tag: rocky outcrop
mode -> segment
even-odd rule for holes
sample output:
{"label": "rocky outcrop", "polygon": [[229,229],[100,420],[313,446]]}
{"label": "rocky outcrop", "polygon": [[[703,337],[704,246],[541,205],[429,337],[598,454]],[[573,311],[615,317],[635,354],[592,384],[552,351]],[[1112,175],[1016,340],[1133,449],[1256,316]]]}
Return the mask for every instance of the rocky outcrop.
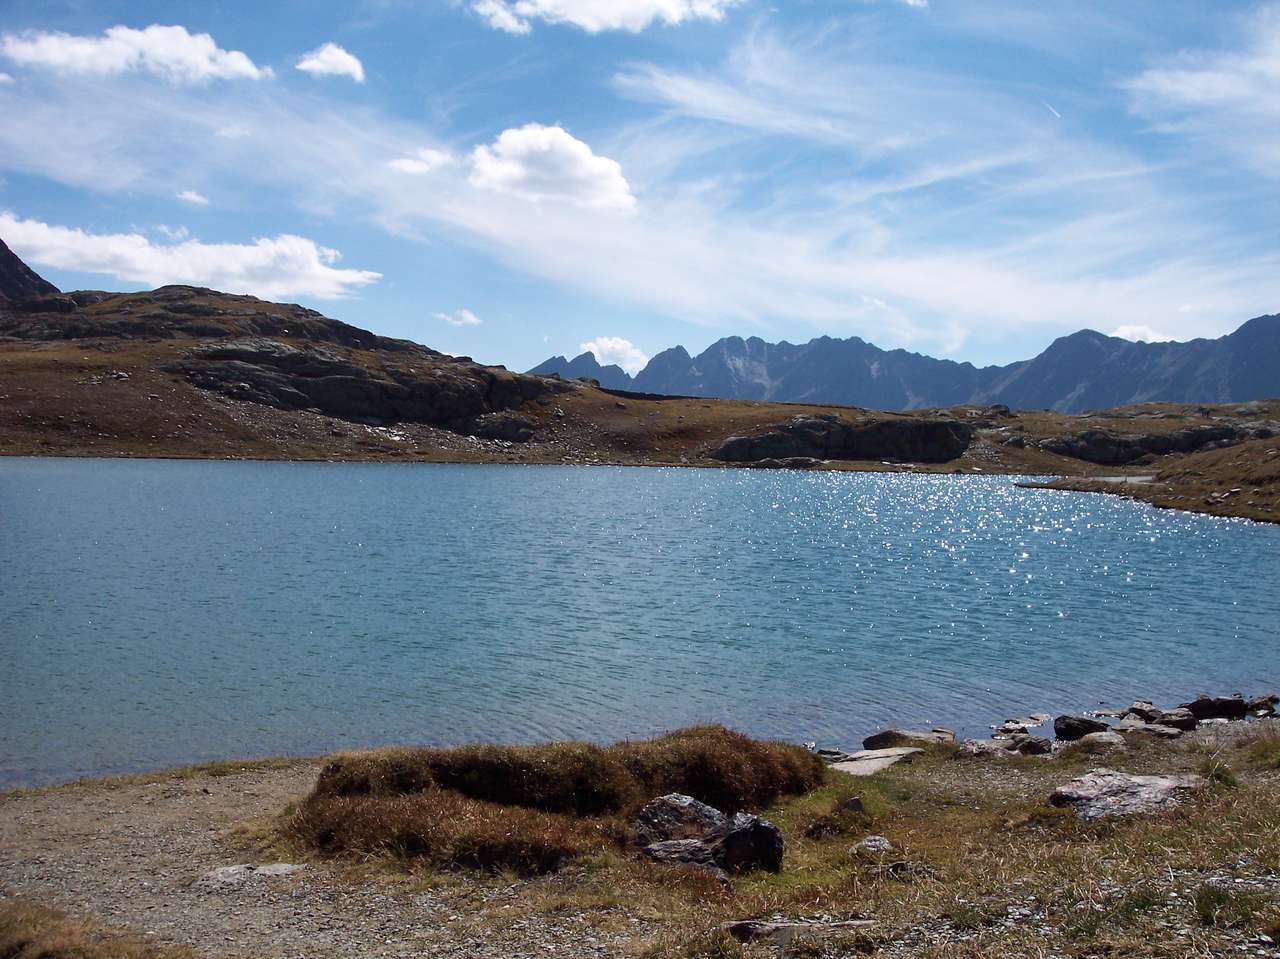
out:
{"label": "rocky outcrop", "polygon": [[937,728],[927,731],[914,731],[894,728],[874,733],[863,740],[864,750],[879,750],[900,747],[918,747],[955,743],[955,734],[952,730]]}
{"label": "rocky outcrop", "polygon": [[1131,775],[1100,767],[1054,790],[1047,801],[1053,806],[1073,809],[1080,818],[1087,821],[1105,817],[1141,814],[1162,811],[1178,804],[1206,784],[1202,777],[1192,775],[1174,776],[1151,776]]}
{"label": "rocky outcrop", "polygon": [[776,872],[780,870],[785,847],[781,831],[774,825],[756,815],[739,813],[731,817],[691,797],[680,794],[669,794],[651,801],[639,813],[632,829],[633,839],[648,857],[659,862],[707,866],[732,873],[760,869]]}
{"label": "rocky outcrop", "polygon": [[1223,424],[1196,426],[1161,434],[1128,435],[1105,430],[1092,430],[1044,439],[1039,444],[1040,448],[1048,452],[1102,465],[1115,466],[1128,464],[1147,456],[1161,456],[1173,453],[1188,453],[1240,443],[1252,439],[1268,439],[1276,434],[1269,426],[1236,426]]}
{"label": "rocky outcrop", "polygon": [[1247,716],[1247,703],[1240,694],[1228,697],[1216,697],[1202,694],[1190,702],[1181,704],[1179,708],[1189,711],[1197,720],[1216,719],[1240,720]]}
{"label": "rocky outcrop", "polygon": [[59,295],[59,290],[32,270],[0,239],[0,304],[8,303],[17,303],[40,297],[51,297]]}
{"label": "rocky outcrop", "polygon": [[972,426],[955,420],[936,418],[901,418],[847,422],[834,414],[801,415],[760,435],[730,437],[708,453],[710,457],[727,462],[742,463],[803,457],[828,460],[887,460],[899,462],[946,462],[961,456],[968,447],[973,433]]}
{"label": "rocky outcrop", "polygon": [[571,388],[545,379],[513,374],[505,370],[427,356],[395,364],[329,346],[306,344],[299,348],[273,339],[255,337],[214,343],[197,348],[170,369],[183,373],[194,385],[237,399],[288,410],[313,409],[330,416],[366,422],[422,422],[493,438],[523,441],[533,436],[531,421],[501,413],[554,390]]}
{"label": "rocky outcrop", "polygon": [[1075,741],[1090,733],[1107,731],[1109,727],[1106,723],[1088,717],[1068,715],[1055,717],[1054,724],[1055,737],[1059,740],[1066,741]]}

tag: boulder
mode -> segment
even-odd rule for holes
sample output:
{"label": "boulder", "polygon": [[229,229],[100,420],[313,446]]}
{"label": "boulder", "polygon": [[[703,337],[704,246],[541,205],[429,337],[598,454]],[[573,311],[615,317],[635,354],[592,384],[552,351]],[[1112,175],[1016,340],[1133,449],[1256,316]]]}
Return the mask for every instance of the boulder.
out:
{"label": "boulder", "polygon": [[713,846],[703,841],[696,839],[657,841],[644,847],[644,853],[652,859],[661,863],[707,866],[715,866]]}
{"label": "boulder", "polygon": [[1010,736],[1019,733],[1025,732],[1029,729],[1041,726],[1051,718],[1048,714],[1038,713],[1023,717],[1007,719],[998,726],[992,727],[997,738]]}
{"label": "boulder", "polygon": [[887,749],[873,750],[864,750],[851,754],[846,761],[839,762],[832,764],[831,769],[855,776],[869,776],[904,760],[909,761],[912,756],[924,752],[921,747],[896,747]]}
{"label": "boulder", "polygon": [[1273,694],[1268,694],[1250,699],[1246,704],[1248,714],[1260,718],[1271,717],[1277,715],[1277,707],[1280,703],[1280,696]]}
{"label": "boulder", "polygon": [[226,891],[240,888],[255,879],[287,876],[304,869],[305,865],[289,863],[274,863],[260,866],[249,864],[238,864],[220,867],[210,870],[194,882],[195,888],[207,891]]}
{"label": "boulder", "polygon": [[1217,697],[1201,694],[1191,702],[1180,704],[1179,708],[1189,710],[1197,720],[1216,719],[1238,720],[1246,718],[1247,705],[1240,693],[1230,697]]}
{"label": "boulder", "polygon": [[1162,711],[1155,721],[1160,724],[1185,731],[1192,731],[1197,727],[1198,721],[1194,714],[1188,709],[1180,707],[1172,710]]}
{"label": "boulder", "polygon": [[961,742],[959,749],[959,755],[967,757],[993,757],[1002,758],[1013,755],[1013,739],[1004,738],[1002,739],[966,739]]}
{"label": "boulder", "polygon": [[1132,716],[1149,723],[1157,721],[1163,710],[1155,706],[1149,701],[1142,701],[1140,700],[1133,703],[1125,712],[1125,716]]}
{"label": "boulder", "polygon": [[730,820],[724,813],[687,795],[674,793],[656,798],[645,805],[638,814],[632,830],[632,838],[637,845],[646,846],[667,841],[693,839],[701,840],[727,826]]}
{"label": "boulder", "polygon": [[850,855],[856,858],[879,861],[896,853],[896,849],[887,838],[879,835],[871,835],[862,839],[849,850]]}
{"label": "boulder", "polygon": [[727,827],[718,833],[713,843],[713,859],[716,865],[729,872],[738,872],[761,869],[773,872],[780,871],[785,848],[784,839],[778,827],[756,815],[737,813]]}
{"label": "boulder", "polygon": [[1078,745],[1093,749],[1111,750],[1110,749],[1122,750],[1128,747],[1124,739],[1119,733],[1108,730],[1104,732],[1098,732],[1086,734],[1077,741]]}
{"label": "boulder", "polygon": [[1054,730],[1056,739],[1064,741],[1075,741],[1090,733],[1106,731],[1109,727],[1101,721],[1082,716],[1062,715],[1054,718]]}
{"label": "boulder", "polygon": [[1192,775],[1170,776],[1144,776],[1127,774],[1100,767],[1058,788],[1047,799],[1051,806],[1074,809],[1080,818],[1087,821],[1105,817],[1159,812],[1175,806],[1206,784],[1202,777]]}
{"label": "boulder", "polygon": [[1010,739],[1011,750],[1022,755],[1050,755],[1053,749],[1052,742],[1047,738],[1028,735],[1023,733],[1013,735]]}
{"label": "boulder", "polygon": [[1149,723],[1131,716],[1121,720],[1111,728],[1112,732],[1125,736],[1130,735],[1144,735],[1159,738],[1171,739],[1180,737],[1183,733],[1181,729],[1156,723]]}
{"label": "boulder", "polygon": [[863,740],[864,750],[878,750],[902,747],[921,747],[939,744],[955,743],[955,732],[940,727],[929,731],[913,731],[894,728],[875,733]]}

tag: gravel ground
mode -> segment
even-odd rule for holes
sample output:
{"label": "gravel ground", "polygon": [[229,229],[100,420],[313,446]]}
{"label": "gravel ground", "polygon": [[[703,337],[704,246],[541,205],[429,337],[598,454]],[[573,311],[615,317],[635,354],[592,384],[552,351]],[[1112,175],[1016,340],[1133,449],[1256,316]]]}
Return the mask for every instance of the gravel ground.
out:
{"label": "gravel ground", "polygon": [[[0,895],[19,895],[162,941],[191,944],[201,955],[231,957],[421,956],[458,957],[592,957],[625,953],[645,931],[644,923],[621,915],[605,926],[578,914],[514,915],[509,925],[491,918],[518,890],[507,880],[480,881],[423,890],[384,876],[360,874],[325,863],[311,863],[287,876],[253,876],[221,886],[199,880],[214,868],[264,860],[247,851],[241,825],[247,821],[271,816],[310,789],[318,768],[309,762],[284,769],[249,769],[229,775],[178,777],[147,783],[83,785],[0,798]],[[476,920],[482,909],[490,918]]]}

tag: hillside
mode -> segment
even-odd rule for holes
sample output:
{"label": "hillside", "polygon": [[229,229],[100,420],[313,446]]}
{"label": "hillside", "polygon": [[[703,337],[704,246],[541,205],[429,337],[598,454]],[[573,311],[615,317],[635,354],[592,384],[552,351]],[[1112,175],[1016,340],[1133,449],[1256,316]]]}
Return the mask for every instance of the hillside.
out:
{"label": "hillside", "polygon": [[[1046,412],[1015,413],[999,405],[963,405],[886,414],[856,407],[679,397],[604,390],[583,382],[517,373],[381,336],[301,307],[179,285],[142,293],[45,292],[35,276],[37,294],[0,305],[0,455],[33,455],[770,467],[1053,475],[1078,478],[1167,471],[1196,453],[1241,451],[1226,472],[1247,468],[1236,459],[1267,461],[1280,430],[1280,402],[1222,405],[1148,404],[1077,416]],[[1179,506],[1280,520],[1280,498],[1265,492]],[[1257,487],[1280,492],[1280,484],[1260,479]],[[30,285],[22,271],[8,271]]]}
{"label": "hillside", "polygon": [[1228,403],[1280,396],[1280,314],[1254,318],[1226,337],[1185,342],[1141,343],[1086,330],[1056,340],[1037,357],[1005,366],[977,367],[899,350],[885,351],[856,337],[842,340],[823,336],[801,345],[735,337],[721,339],[694,358],[681,346],[658,353],[634,379],[616,367],[602,368],[589,352],[572,359],[554,356],[530,372],[599,379],[602,386],[665,394],[790,402],[833,403],[896,411],[963,404],[1002,404],[1017,410],[1046,409],[1069,413],[1147,402]]}

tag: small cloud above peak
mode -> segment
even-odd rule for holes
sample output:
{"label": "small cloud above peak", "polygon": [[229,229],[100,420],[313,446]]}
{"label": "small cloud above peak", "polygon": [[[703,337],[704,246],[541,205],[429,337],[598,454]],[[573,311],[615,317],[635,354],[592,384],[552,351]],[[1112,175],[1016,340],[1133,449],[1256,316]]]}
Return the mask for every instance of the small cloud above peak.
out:
{"label": "small cloud above peak", "polygon": [[560,127],[531,123],[519,128],[506,129],[491,146],[478,146],[472,153],[471,185],[535,201],[564,201],[580,207],[628,212],[634,209],[636,200],[618,162],[595,154],[589,146]]}
{"label": "small cloud above peak", "polygon": [[[729,8],[740,4],[744,0],[472,0],[471,9],[484,19],[490,27],[514,34],[529,34],[534,20],[555,24],[571,24],[591,33],[613,30],[640,32],[656,22],[674,26],[689,20],[721,20]],[[927,0],[905,0],[916,5]]]}
{"label": "small cloud above peak", "polygon": [[629,374],[634,375],[640,372],[648,362],[648,356],[630,341],[621,337],[602,336],[580,344],[580,349],[584,352],[591,352],[602,366],[617,365]]}
{"label": "small cloud above peak", "polygon": [[1111,335],[1124,339],[1139,342],[1168,342],[1174,340],[1172,336],[1155,330],[1148,325],[1122,325],[1114,330]]}
{"label": "small cloud above peak", "polygon": [[343,76],[348,77],[358,83],[365,82],[365,73],[361,61],[342,47],[332,42],[328,42],[304,56],[295,65],[296,69],[314,76]]}
{"label": "small cloud above peak", "polygon": [[27,31],[21,34],[5,33],[0,39],[0,55],[23,66],[41,68],[58,74],[113,75],[134,72],[154,74],[172,83],[203,83],[217,79],[260,79],[272,76],[271,68],[259,68],[244,52],[220,49],[208,33],[190,34],[185,27],[153,24],[141,30],[123,26],[110,27],[102,36],[73,35],[60,32]]}
{"label": "small cloud above peak", "polygon": [[425,175],[456,162],[454,157],[447,152],[431,148],[423,148],[410,155],[394,159],[388,162],[389,167],[403,173],[413,175]]}
{"label": "small cloud above peak", "polygon": [[436,313],[434,318],[455,327],[472,327],[482,325],[483,321],[468,309],[460,309],[452,313]]}
{"label": "small cloud above peak", "polygon": [[176,194],[176,198],[186,203],[197,206],[207,206],[211,203],[207,197],[193,190],[184,190]]}

